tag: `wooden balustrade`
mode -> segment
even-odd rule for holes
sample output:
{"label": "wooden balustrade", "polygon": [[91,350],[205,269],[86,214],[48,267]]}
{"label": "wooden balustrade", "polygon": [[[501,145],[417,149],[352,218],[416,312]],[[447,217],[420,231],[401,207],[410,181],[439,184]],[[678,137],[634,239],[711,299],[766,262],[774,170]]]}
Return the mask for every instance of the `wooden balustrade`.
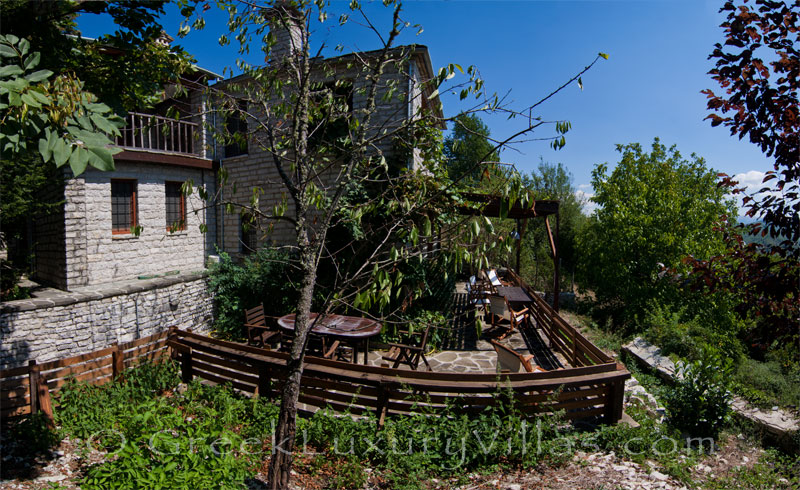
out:
{"label": "wooden balustrade", "polygon": [[126,125],[121,131],[121,136],[117,138],[116,144],[121,147],[185,154],[196,154],[195,138],[199,136],[197,123],[148,114],[131,112],[125,118]]}

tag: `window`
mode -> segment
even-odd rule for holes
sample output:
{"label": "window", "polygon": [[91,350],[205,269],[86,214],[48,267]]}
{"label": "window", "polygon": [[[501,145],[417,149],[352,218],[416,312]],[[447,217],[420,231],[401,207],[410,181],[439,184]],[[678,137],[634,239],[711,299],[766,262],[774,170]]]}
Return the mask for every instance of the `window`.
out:
{"label": "window", "polygon": [[167,230],[171,232],[186,230],[186,206],[185,197],[181,190],[182,182],[173,182],[167,181],[165,185],[166,224]]}
{"label": "window", "polygon": [[[230,143],[226,145],[224,149],[226,158],[248,154],[247,129],[247,124],[243,115],[239,112],[230,114],[226,117],[225,124],[226,132],[234,139]],[[238,102],[239,111],[246,111],[246,102]]]}
{"label": "window", "polygon": [[137,199],[136,194],[137,184],[136,180],[125,180],[111,179],[111,186],[112,214],[112,234],[127,234],[131,233],[133,229],[137,227]]}
{"label": "window", "polygon": [[240,219],[240,234],[241,254],[249,254],[255,252],[257,249],[257,223],[251,214],[243,214]]}
{"label": "window", "polygon": [[313,93],[311,103],[312,107],[311,128],[312,132],[309,136],[309,146],[313,148],[324,146],[328,150],[338,154],[345,150],[341,143],[349,134],[350,117],[353,107],[353,86],[352,82],[340,80],[334,83],[327,83],[321,84],[320,90]]}

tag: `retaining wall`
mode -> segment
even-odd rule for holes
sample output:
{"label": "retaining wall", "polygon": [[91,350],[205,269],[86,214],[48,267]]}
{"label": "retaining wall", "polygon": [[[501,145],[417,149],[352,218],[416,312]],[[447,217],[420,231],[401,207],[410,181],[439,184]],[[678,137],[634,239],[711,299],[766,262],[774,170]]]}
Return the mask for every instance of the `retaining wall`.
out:
{"label": "retaining wall", "polygon": [[172,326],[204,333],[211,330],[213,307],[204,272],[198,272],[122,283],[26,300],[21,300],[0,304],[0,369],[19,366],[33,359],[40,363],[91,352],[108,347],[119,342],[128,342],[166,330]]}

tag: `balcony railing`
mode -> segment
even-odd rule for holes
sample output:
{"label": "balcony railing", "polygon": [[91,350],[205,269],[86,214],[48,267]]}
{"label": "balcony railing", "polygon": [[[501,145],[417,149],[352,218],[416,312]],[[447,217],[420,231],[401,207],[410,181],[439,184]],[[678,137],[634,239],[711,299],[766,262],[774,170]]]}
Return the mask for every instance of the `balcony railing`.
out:
{"label": "balcony railing", "polygon": [[117,138],[116,144],[121,147],[185,154],[196,155],[195,146],[195,137],[198,124],[193,122],[185,121],[149,114],[131,112],[125,117],[126,125],[121,131],[121,136]]}

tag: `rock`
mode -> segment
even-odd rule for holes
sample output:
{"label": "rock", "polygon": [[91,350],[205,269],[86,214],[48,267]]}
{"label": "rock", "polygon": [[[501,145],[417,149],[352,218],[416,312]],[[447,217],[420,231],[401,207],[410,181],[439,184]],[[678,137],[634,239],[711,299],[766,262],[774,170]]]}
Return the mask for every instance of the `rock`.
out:
{"label": "rock", "polygon": [[658,376],[668,383],[673,383],[673,379],[676,375],[676,367],[672,360],[667,357],[661,355],[661,349],[638,337],[631,342],[622,347],[622,350],[633,357],[640,363],[651,369],[655,370]]}
{"label": "rock", "polygon": [[506,488],[506,490],[522,490],[522,488],[520,484],[509,484]]}
{"label": "rock", "polygon": [[657,471],[654,471],[649,474],[650,478],[654,480],[660,481],[664,481],[668,480],[669,477],[666,475]]}

